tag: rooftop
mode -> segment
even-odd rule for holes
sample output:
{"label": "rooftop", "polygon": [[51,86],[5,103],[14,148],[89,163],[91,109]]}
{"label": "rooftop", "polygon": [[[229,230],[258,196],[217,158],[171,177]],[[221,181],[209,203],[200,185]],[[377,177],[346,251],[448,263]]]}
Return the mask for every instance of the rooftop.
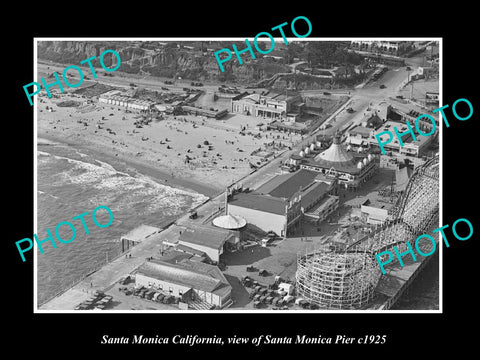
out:
{"label": "rooftop", "polygon": [[300,188],[304,188],[311,184],[315,179],[318,174],[317,172],[302,169],[294,173],[290,173],[286,174],[278,175],[261,186],[255,190],[255,193],[262,194],[266,194],[270,195],[274,197],[290,199]]}
{"label": "rooftop", "polygon": [[240,96],[237,98],[234,99],[236,100],[249,100],[253,102],[258,103],[262,97],[268,100],[268,99],[272,100],[281,101],[288,101],[298,96],[299,95],[296,91],[292,90],[291,90],[286,93],[284,92],[279,93],[275,92],[271,92],[267,94],[263,95],[257,93],[247,94],[249,93],[240,94],[244,96]]}
{"label": "rooftop", "polygon": [[132,241],[136,242],[140,242],[154,234],[160,231],[162,229],[155,227],[143,224],[133,229],[126,234],[121,236],[122,241],[123,239]]}
{"label": "rooftop", "polygon": [[184,230],[179,237],[179,241],[206,246],[207,247],[215,249],[219,249],[232,235],[233,233],[227,230],[225,230],[208,226],[193,225],[189,225],[189,227]]}
{"label": "rooftop", "polygon": [[329,161],[322,159],[317,160],[317,158],[306,158],[305,165],[309,166],[313,166],[320,167],[325,169],[329,169],[333,168],[338,171],[343,172],[354,175],[362,173],[366,167],[362,167],[360,170],[357,166],[358,162],[363,160],[368,154],[360,154],[356,153],[354,154],[350,154],[352,157],[352,161],[346,162],[335,162]]}
{"label": "rooftop", "polygon": [[437,124],[439,120],[438,113],[433,113],[429,111],[411,103],[404,103],[397,100],[397,101],[391,103],[392,109],[393,111],[397,110],[414,118],[416,118],[419,116],[423,114],[427,114],[433,117],[436,120]]}
{"label": "rooftop", "polygon": [[246,221],[244,218],[230,214],[227,215],[219,216],[212,221],[215,226],[225,229],[237,229],[241,228],[246,225]]}
{"label": "rooftop", "polygon": [[148,260],[138,268],[138,273],[150,277],[195,289],[201,290],[219,295],[223,295],[231,290],[231,286],[219,269],[215,266],[199,262],[192,261],[185,259],[175,264],[173,264],[157,259]]}
{"label": "rooftop", "polygon": [[[189,259],[193,256],[192,253],[188,253],[176,250],[168,250],[159,258],[160,260],[173,264],[177,263],[185,259]],[[180,246],[179,244],[177,247]]]}
{"label": "rooftop", "polygon": [[286,202],[282,199],[276,198],[268,195],[264,195],[252,193],[239,193],[234,195],[234,197],[229,200],[229,204],[260,211],[265,212],[272,213],[280,215],[285,215],[286,211]]}
{"label": "rooftop", "polygon": [[368,198],[360,205],[364,206],[368,206],[374,208],[380,209],[387,210],[387,211],[393,208],[394,204],[393,202],[383,200],[381,197],[375,194],[370,194]]}
{"label": "rooftop", "polygon": [[302,207],[306,207],[321,197],[330,190],[330,186],[328,183],[322,182],[316,182],[313,186],[309,187],[306,191],[302,193],[302,196],[301,201]]}
{"label": "rooftop", "polygon": [[[375,135],[380,133],[384,131],[390,131],[393,135],[393,140],[384,146],[394,145],[401,146],[398,139],[394,132],[394,127],[396,127],[398,132],[402,133],[408,130],[407,125],[403,123],[390,120],[388,120],[378,129],[373,133],[373,139],[370,140],[377,142]],[[408,138],[406,136],[402,137],[402,141],[404,144],[404,146],[411,147],[415,147],[420,145],[421,143],[429,140],[429,136],[425,136],[418,134],[414,125],[412,123],[411,126],[415,134],[416,141],[412,141],[413,139],[410,134]],[[388,134],[380,135],[380,140],[383,142],[389,138]]]}
{"label": "rooftop", "polygon": [[354,160],[353,156],[349,153],[344,148],[340,142],[339,137],[335,137],[333,142],[330,147],[319,154],[315,157],[315,161],[321,161],[331,163],[346,163],[346,164],[350,163],[354,164]]}
{"label": "rooftop", "polygon": [[[198,250],[188,246],[181,244],[176,245],[176,247],[179,253],[185,254],[186,253],[199,256],[206,256],[205,252]],[[189,259],[192,256],[188,256]]]}
{"label": "rooftop", "polygon": [[357,135],[358,134],[364,136],[369,136],[372,131],[374,131],[374,128],[359,126],[357,126],[349,130],[349,134],[353,135]]}

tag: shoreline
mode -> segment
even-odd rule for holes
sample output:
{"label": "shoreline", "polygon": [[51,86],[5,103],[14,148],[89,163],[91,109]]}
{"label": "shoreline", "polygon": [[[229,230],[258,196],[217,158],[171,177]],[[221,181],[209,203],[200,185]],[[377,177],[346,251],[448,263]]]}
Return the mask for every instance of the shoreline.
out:
{"label": "shoreline", "polygon": [[132,169],[139,173],[150,177],[161,184],[188,191],[193,191],[212,198],[221,193],[223,189],[218,188],[202,183],[198,180],[188,179],[173,176],[169,174],[169,170],[161,166],[155,167],[145,162],[140,161],[131,158],[120,151],[118,152],[118,156],[113,155],[107,150],[102,152],[93,145],[83,142],[79,142],[70,140],[62,139],[53,135],[38,131],[37,136],[37,146],[48,146],[58,144],[67,145],[86,153],[99,160],[107,163],[119,171],[130,173]]}

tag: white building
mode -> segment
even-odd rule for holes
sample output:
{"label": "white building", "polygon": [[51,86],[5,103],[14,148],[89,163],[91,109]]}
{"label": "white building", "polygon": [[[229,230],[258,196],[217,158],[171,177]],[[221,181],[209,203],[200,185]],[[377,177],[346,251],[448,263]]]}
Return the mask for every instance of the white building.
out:
{"label": "white building", "polygon": [[191,226],[181,232],[178,242],[178,244],[184,245],[205,253],[213,261],[218,262],[226,247],[237,248],[240,241],[238,232],[234,231],[217,228],[206,226]]}
{"label": "white building", "polygon": [[215,305],[221,308],[227,306],[232,302],[231,297],[231,293],[232,287],[219,269],[215,266],[196,261],[185,259],[175,264],[156,259],[148,260],[138,268],[135,278],[136,286],[142,286],[178,297],[182,298],[182,300],[189,303],[196,300],[200,300],[208,304]]}
{"label": "white building", "polygon": [[124,107],[131,110],[146,111],[150,109],[154,104],[153,102],[145,100],[135,99],[127,96],[121,95],[122,93],[118,90],[114,90],[104,93],[99,96],[99,102],[107,104],[119,106]]}

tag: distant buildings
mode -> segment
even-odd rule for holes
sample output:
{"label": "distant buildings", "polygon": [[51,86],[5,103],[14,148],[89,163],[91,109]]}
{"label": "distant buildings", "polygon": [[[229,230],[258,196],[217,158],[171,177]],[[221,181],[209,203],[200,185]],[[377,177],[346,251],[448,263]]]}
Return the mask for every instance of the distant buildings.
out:
{"label": "distant buildings", "polygon": [[378,40],[374,41],[370,40],[356,40],[351,42],[352,49],[358,49],[356,50],[375,52],[380,52],[389,54],[394,55],[400,55],[406,52],[412,46],[412,42],[408,41],[398,41]]}
{"label": "distant buildings", "polygon": [[231,100],[231,111],[235,113],[254,116],[257,117],[263,117],[274,120],[286,119],[289,112],[293,109],[293,105],[301,102],[301,95],[292,91],[291,94],[286,93],[265,95],[257,94],[248,94],[244,93],[234,97]]}
{"label": "distant buildings", "polygon": [[212,110],[200,108],[192,106],[182,105],[181,107],[184,112],[194,115],[199,115],[217,119],[221,119],[222,118],[228,114],[228,111],[225,109],[219,111],[217,110]]}
{"label": "distant buildings", "polygon": [[125,107],[126,109],[140,111],[146,111],[150,109],[154,104],[153,102],[147,100],[143,100],[137,99],[122,95],[118,95],[121,93],[119,90],[113,90],[102,94],[99,97],[99,102],[107,104],[115,105]]}
{"label": "distant buildings", "polygon": [[[425,151],[432,142],[435,137],[434,135],[430,136],[424,136],[417,133],[413,126],[413,130],[415,134],[416,141],[413,141],[413,138],[411,134],[405,134],[401,139],[404,145],[402,147],[396,135],[394,136],[393,141],[384,145],[385,151],[390,152],[389,151],[403,155],[418,157],[423,155]],[[408,129],[406,124],[389,120],[373,133],[368,141],[369,145],[374,148],[379,148],[379,145],[375,135],[387,130],[393,132],[393,128],[396,127],[400,133],[405,133]],[[431,123],[426,123],[423,125],[422,131],[428,133],[431,129]],[[385,142],[388,134],[380,136],[380,141]]]}

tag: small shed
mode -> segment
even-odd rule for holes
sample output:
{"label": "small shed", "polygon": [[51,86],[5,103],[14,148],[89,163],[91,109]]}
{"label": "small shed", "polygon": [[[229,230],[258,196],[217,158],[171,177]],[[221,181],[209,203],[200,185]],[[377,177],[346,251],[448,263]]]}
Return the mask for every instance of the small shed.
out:
{"label": "small shed", "polygon": [[122,252],[126,251],[132,247],[153,235],[161,231],[161,229],[156,227],[151,226],[143,224],[135,228],[120,238],[122,243]]}

